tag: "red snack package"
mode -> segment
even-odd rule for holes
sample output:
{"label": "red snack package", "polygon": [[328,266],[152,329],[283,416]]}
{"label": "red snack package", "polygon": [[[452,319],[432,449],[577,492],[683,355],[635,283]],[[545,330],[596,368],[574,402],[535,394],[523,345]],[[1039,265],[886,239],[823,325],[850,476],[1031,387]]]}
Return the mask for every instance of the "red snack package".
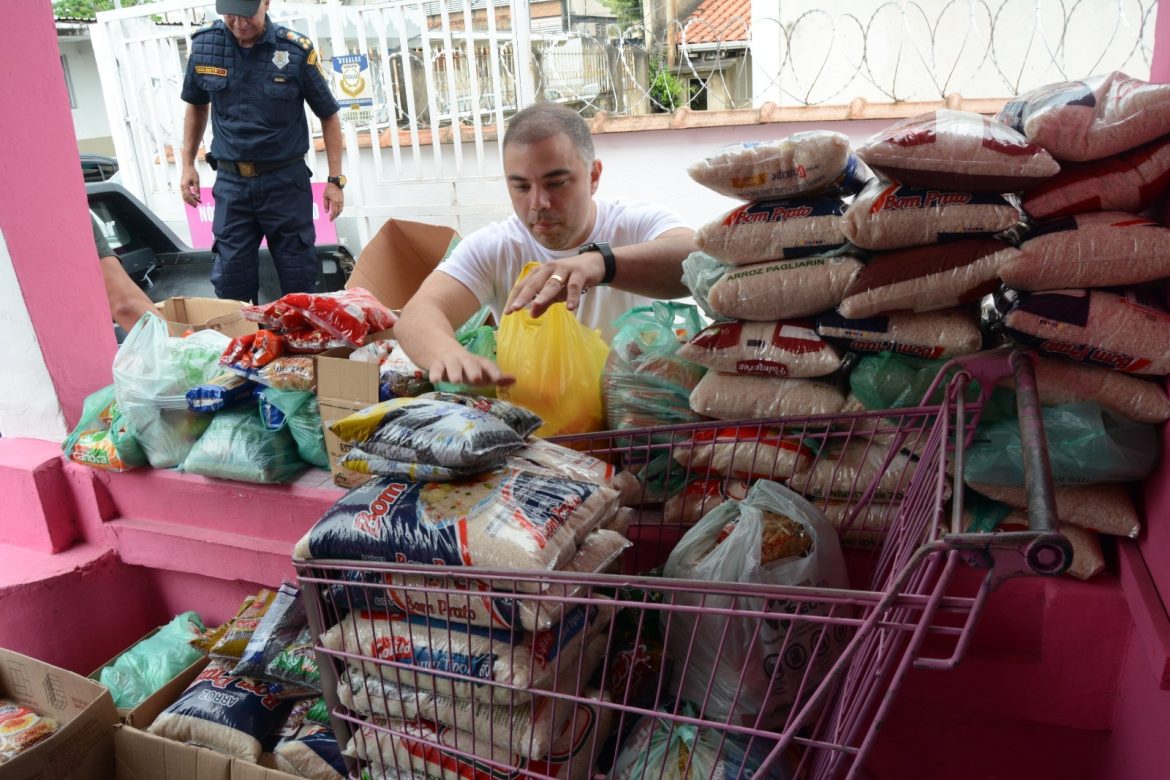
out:
{"label": "red snack package", "polygon": [[251,353],[251,368],[257,368],[266,365],[279,357],[284,353],[285,343],[283,337],[273,331],[261,329],[254,334]]}
{"label": "red snack package", "polygon": [[396,320],[395,315],[361,287],[332,293],[317,294],[291,293],[280,300],[288,305],[299,308],[310,323],[335,338],[343,340],[349,346],[361,346],[368,333],[389,328]]}
{"label": "red snack package", "polygon": [[313,354],[337,347],[350,346],[344,339],[334,338],[329,334],[310,327],[287,332],[283,335],[286,351],[292,353]]}
{"label": "red snack package", "polygon": [[245,373],[252,367],[252,359],[253,343],[258,333],[252,333],[232,339],[219,359],[219,365],[226,368],[239,369]]}

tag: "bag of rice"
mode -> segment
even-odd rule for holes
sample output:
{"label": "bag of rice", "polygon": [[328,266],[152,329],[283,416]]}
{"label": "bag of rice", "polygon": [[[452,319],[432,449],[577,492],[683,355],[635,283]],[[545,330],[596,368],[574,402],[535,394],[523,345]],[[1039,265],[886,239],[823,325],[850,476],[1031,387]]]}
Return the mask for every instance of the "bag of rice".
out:
{"label": "bag of rice", "polygon": [[[374,718],[355,733],[347,747],[347,752],[357,756],[383,777],[425,777],[437,780],[480,780],[485,773],[483,764],[471,761],[464,754],[479,756],[501,765],[515,768],[515,777],[547,777],[556,780],[586,780],[593,776],[600,752],[607,739],[612,724],[613,710],[599,703],[609,701],[608,696],[594,689],[586,689],[583,696],[600,704],[577,704],[557,735],[547,759],[531,760],[494,745],[482,734],[475,736],[451,727],[424,721],[405,721]],[[386,733],[383,729],[391,729],[402,737]]]}
{"label": "bag of rice", "polygon": [[787,434],[782,428],[742,426],[734,427],[708,428],[695,432],[690,442],[677,444],[672,452],[674,460],[692,472],[711,478],[713,474],[739,479],[764,478],[783,480],[808,468],[815,453],[792,434]]}
{"label": "bag of rice", "polygon": [[695,234],[695,243],[703,251],[726,263],[752,264],[767,260],[800,258],[835,251],[847,243],[840,225],[846,206],[840,198],[826,195],[783,200],[772,200],[747,203],[704,225]]}
{"label": "bag of rice", "polygon": [[854,199],[842,218],[842,231],[853,244],[869,250],[884,250],[940,243],[965,238],[990,237],[1015,225],[1020,219],[1019,210],[999,194],[980,194],[963,191],[923,188],[875,179]]}
{"label": "bag of rice", "polygon": [[1132,292],[1125,295],[1097,289],[1017,293],[1008,289],[996,297],[996,308],[1002,317],[1002,324],[1013,339],[1046,354],[1132,373],[1163,376],[1170,372],[1170,314]]}
{"label": "bag of rice", "polygon": [[873,501],[858,511],[858,503],[846,500],[818,501],[818,507],[822,509],[832,525],[837,532],[842,546],[869,548],[878,546],[884,542],[887,533],[893,526],[900,508],[900,504],[888,502]]}
{"label": "bag of rice", "polygon": [[922,358],[947,358],[978,352],[983,344],[977,314],[967,309],[952,308],[928,312],[881,315],[859,319],[849,319],[836,312],[821,314],[816,321],[816,330],[821,337],[843,349],[861,353],[875,353],[888,352]]}
{"label": "bag of rice", "polygon": [[837,255],[771,262],[739,267],[727,273],[710,287],[707,303],[713,311],[726,318],[759,321],[772,321],[810,316],[836,307],[843,299],[845,291],[864,266],[857,258],[849,255]]}
{"label": "bag of rice", "polygon": [[[1155,381],[1101,367],[1036,356],[1034,370],[1040,403],[1047,406],[1092,401],[1134,422],[1158,424],[1170,418],[1170,400],[1165,389]],[[1009,378],[1001,381],[1001,386],[1010,387],[1014,382]]]}
{"label": "bag of rice", "polygon": [[799,417],[834,414],[839,412],[844,402],[844,397],[840,390],[832,385],[811,380],[756,376],[748,376],[710,372],[700,382],[691,395],[691,408],[700,414],[722,420],[737,420],[782,417]]}
{"label": "bag of rice", "polygon": [[263,751],[262,744],[284,719],[286,709],[269,684],[248,678],[235,676],[216,662],[211,662],[195,679],[178,699],[159,715],[148,728],[149,733],[166,738],[202,746],[255,764]]}
{"label": "bag of rice", "polygon": [[1170,135],[1108,158],[1084,163],[1065,163],[1060,173],[1042,184],[1026,191],[1022,203],[1023,210],[1033,219],[1047,219],[1094,211],[1118,211],[1138,213],[1151,206],[1170,186]]}
{"label": "bag of rice", "polygon": [[817,130],[797,133],[784,139],[768,142],[743,142],[720,147],[704,159],[689,166],[687,171],[693,180],[723,195],[750,201],[790,197],[827,191],[857,192],[871,176],[870,172],[855,156],[845,135],[829,131]]}
{"label": "bag of rice", "polygon": [[323,706],[325,700],[321,697],[303,699],[295,703],[285,721],[277,732],[279,740],[272,753],[276,768],[287,773],[312,780],[344,780],[349,774],[335,735],[330,727],[310,721],[309,714],[315,706]]}
{"label": "bag of rice", "polygon": [[[1116,483],[1058,486],[1054,490],[1055,507],[1057,516],[1062,524],[1111,535],[1137,538],[1141,525],[1127,485]],[[989,498],[1019,510],[1027,510],[1027,494],[1024,486],[1008,485],[997,485],[968,481],[968,487]]]}
{"label": "bag of rice", "polygon": [[305,559],[376,560],[525,571],[561,569],[576,553],[576,538],[595,528],[617,510],[617,492],[596,484],[505,469],[456,482],[409,483],[382,477],[365,482],[337,501],[295,547],[294,556]]}
{"label": "bag of rice", "polygon": [[1000,278],[1010,287],[1024,291],[1117,286],[1143,283],[1170,276],[1170,228],[1132,214],[1109,211],[1074,215],[1041,223],[1026,233],[1018,255],[999,269]]}
{"label": "bag of rice", "polygon": [[967,239],[943,244],[890,251],[874,256],[846,289],[838,310],[845,318],[858,319],[886,313],[903,311],[924,312],[953,307],[977,300],[999,287],[998,272],[1000,266],[1018,256],[1019,250],[995,239]]}
{"label": "bag of rice", "polygon": [[939,109],[902,120],[873,135],[856,151],[859,157],[885,178],[916,186],[999,193],[1020,191],[1059,173],[1060,166],[1047,151],[1008,126],[973,112]]}
{"label": "bag of rice", "polygon": [[1042,86],[1008,101],[995,119],[1012,127],[1050,152],[1057,160],[1084,161],[1101,159],[1131,149],[1163,135],[1170,126],[1170,85],[1146,83],[1116,70],[1107,74]]}
{"label": "bag of rice", "polygon": [[678,349],[678,356],[715,371],[744,375],[786,377],[815,377],[830,374],[840,368],[841,360],[835,349],[817,335],[810,322],[797,320],[770,323],[738,321],[711,325]]}
{"label": "bag of rice", "polygon": [[507,466],[517,470],[561,476],[569,479],[598,484],[619,491],[619,504],[626,505],[636,498],[641,488],[636,476],[627,471],[618,472],[614,466],[591,455],[540,438],[532,438],[526,442],[524,447],[508,456]]}
{"label": "bag of rice", "polygon": [[[321,645],[329,650],[360,655],[373,660],[355,662],[363,671],[400,684],[458,698],[505,704],[531,701],[530,688],[553,690],[568,675],[575,675],[580,652],[592,635],[603,630],[612,618],[613,608],[578,605],[567,612],[561,622],[547,630],[534,633],[499,631],[416,616],[361,610],[353,611],[321,636]],[[456,676],[436,676],[432,670],[449,672]]]}
{"label": "bag of rice", "polygon": [[[822,452],[810,469],[786,482],[791,488],[807,496],[820,499],[859,500],[871,484],[877,480],[878,485],[872,497],[876,501],[888,502],[901,499],[911,484],[912,478],[919,465],[919,457],[905,448],[891,454],[889,445],[878,438],[868,439],[855,438],[840,446],[833,446]],[[944,489],[945,498],[950,498],[949,482]]]}
{"label": "bag of rice", "polygon": [[690,481],[681,492],[671,497],[663,506],[663,523],[690,526],[699,521],[705,514],[728,500],[744,500],[748,487],[748,482],[743,480],[714,478]]}
{"label": "bag of rice", "polygon": [[44,716],[9,699],[0,697],[0,765],[12,759],[58,731],[58,725],[55,719]]}

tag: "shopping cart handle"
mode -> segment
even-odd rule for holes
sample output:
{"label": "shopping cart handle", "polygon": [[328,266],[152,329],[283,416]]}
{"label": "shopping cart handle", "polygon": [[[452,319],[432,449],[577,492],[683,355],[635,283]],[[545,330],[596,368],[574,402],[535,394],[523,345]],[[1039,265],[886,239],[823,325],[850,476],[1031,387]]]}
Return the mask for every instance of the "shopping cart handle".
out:
{"label": "shopping cart handle", "polygon": [[958,551],[966,563],[976,568],[995,569],[994,585],[1010,577],[1025,575],[1055,576],[1064,573],[1072,562],[1073,551],[1069,540],[1055,530],[1040,534],[1034,531],[1021,531],[1003,532],[945,534],[940,542],[947,548]]}

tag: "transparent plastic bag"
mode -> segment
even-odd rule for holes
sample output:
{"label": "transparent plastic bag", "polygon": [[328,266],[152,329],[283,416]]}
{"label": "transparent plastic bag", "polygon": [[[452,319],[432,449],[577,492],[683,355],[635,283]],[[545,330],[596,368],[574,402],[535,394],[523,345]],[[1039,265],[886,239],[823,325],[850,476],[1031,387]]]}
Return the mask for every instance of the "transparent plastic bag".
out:
{"label": "transparent plastic bag", "polygon": [[691,291],[693,299],[707,317],[714,321],[730,319],[712,310],[708,300],[710,290],[722,277],[736,267],[721,262],[712,256],[702,251],[694,251],[683,262],[683,284]]}
{"label": "transparent plastic bag", "polygon": [[201,658],[202,654],[190,644],[190,640],[198,636],[205,627],[196,612],[185,612],[176,616],[151,636],[137,643],[100,671],[99,681],[110,690],[116,706],[120,708],[134,708],[188,666]]}
{"label": "transparent plastic bag", "polygon": [[287,481],[306,468],[307,464],[298,456],[296,445],[287,429],[268,431],[254,409],[248,407],[224,410],[216,414],[205,432],[182,462],[181,470],[209,477],[267,484]]}
{"label": "transparent plastic bag", "polygon": [[318,403],[314,393],[294,390],[281,390],[274,387],[270,387],[264,390],[264,399],[283,414],[284,422],[296,445],[299,456],[306,462],[323,469],[328,469],[330,465]]}
{"label": "transparent plastic bag", "polygon": [[115,390],[112,384],[91,394],[85,399],[82,416],[77,425],[63,443],[62,448],[66,457],[75,462],[101,469],[119,472],[146,465],[147,459],[138,443],[129,432],[115,401]]}

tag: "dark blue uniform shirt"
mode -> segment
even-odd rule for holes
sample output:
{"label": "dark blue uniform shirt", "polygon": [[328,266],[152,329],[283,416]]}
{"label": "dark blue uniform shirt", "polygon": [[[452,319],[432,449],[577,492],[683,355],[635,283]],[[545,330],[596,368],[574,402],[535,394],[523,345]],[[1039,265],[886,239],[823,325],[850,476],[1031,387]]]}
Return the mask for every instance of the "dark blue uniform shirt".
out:
{"label": "dark blue uniform shirt", "polygon": [[250,48],[241,48],[221,19],[194,33],[181,96],[185,102],[200,105],[210,102],[213,134],[212,153],[219,159],[232,161],[275,162],[304,156],[309,148],[309,133],[303,103],[307,102],[317,116],[324,119],[340,110],[320,69],[318,54],[308,38],[283,26],[275,25],[266,17],[264,35]]}

